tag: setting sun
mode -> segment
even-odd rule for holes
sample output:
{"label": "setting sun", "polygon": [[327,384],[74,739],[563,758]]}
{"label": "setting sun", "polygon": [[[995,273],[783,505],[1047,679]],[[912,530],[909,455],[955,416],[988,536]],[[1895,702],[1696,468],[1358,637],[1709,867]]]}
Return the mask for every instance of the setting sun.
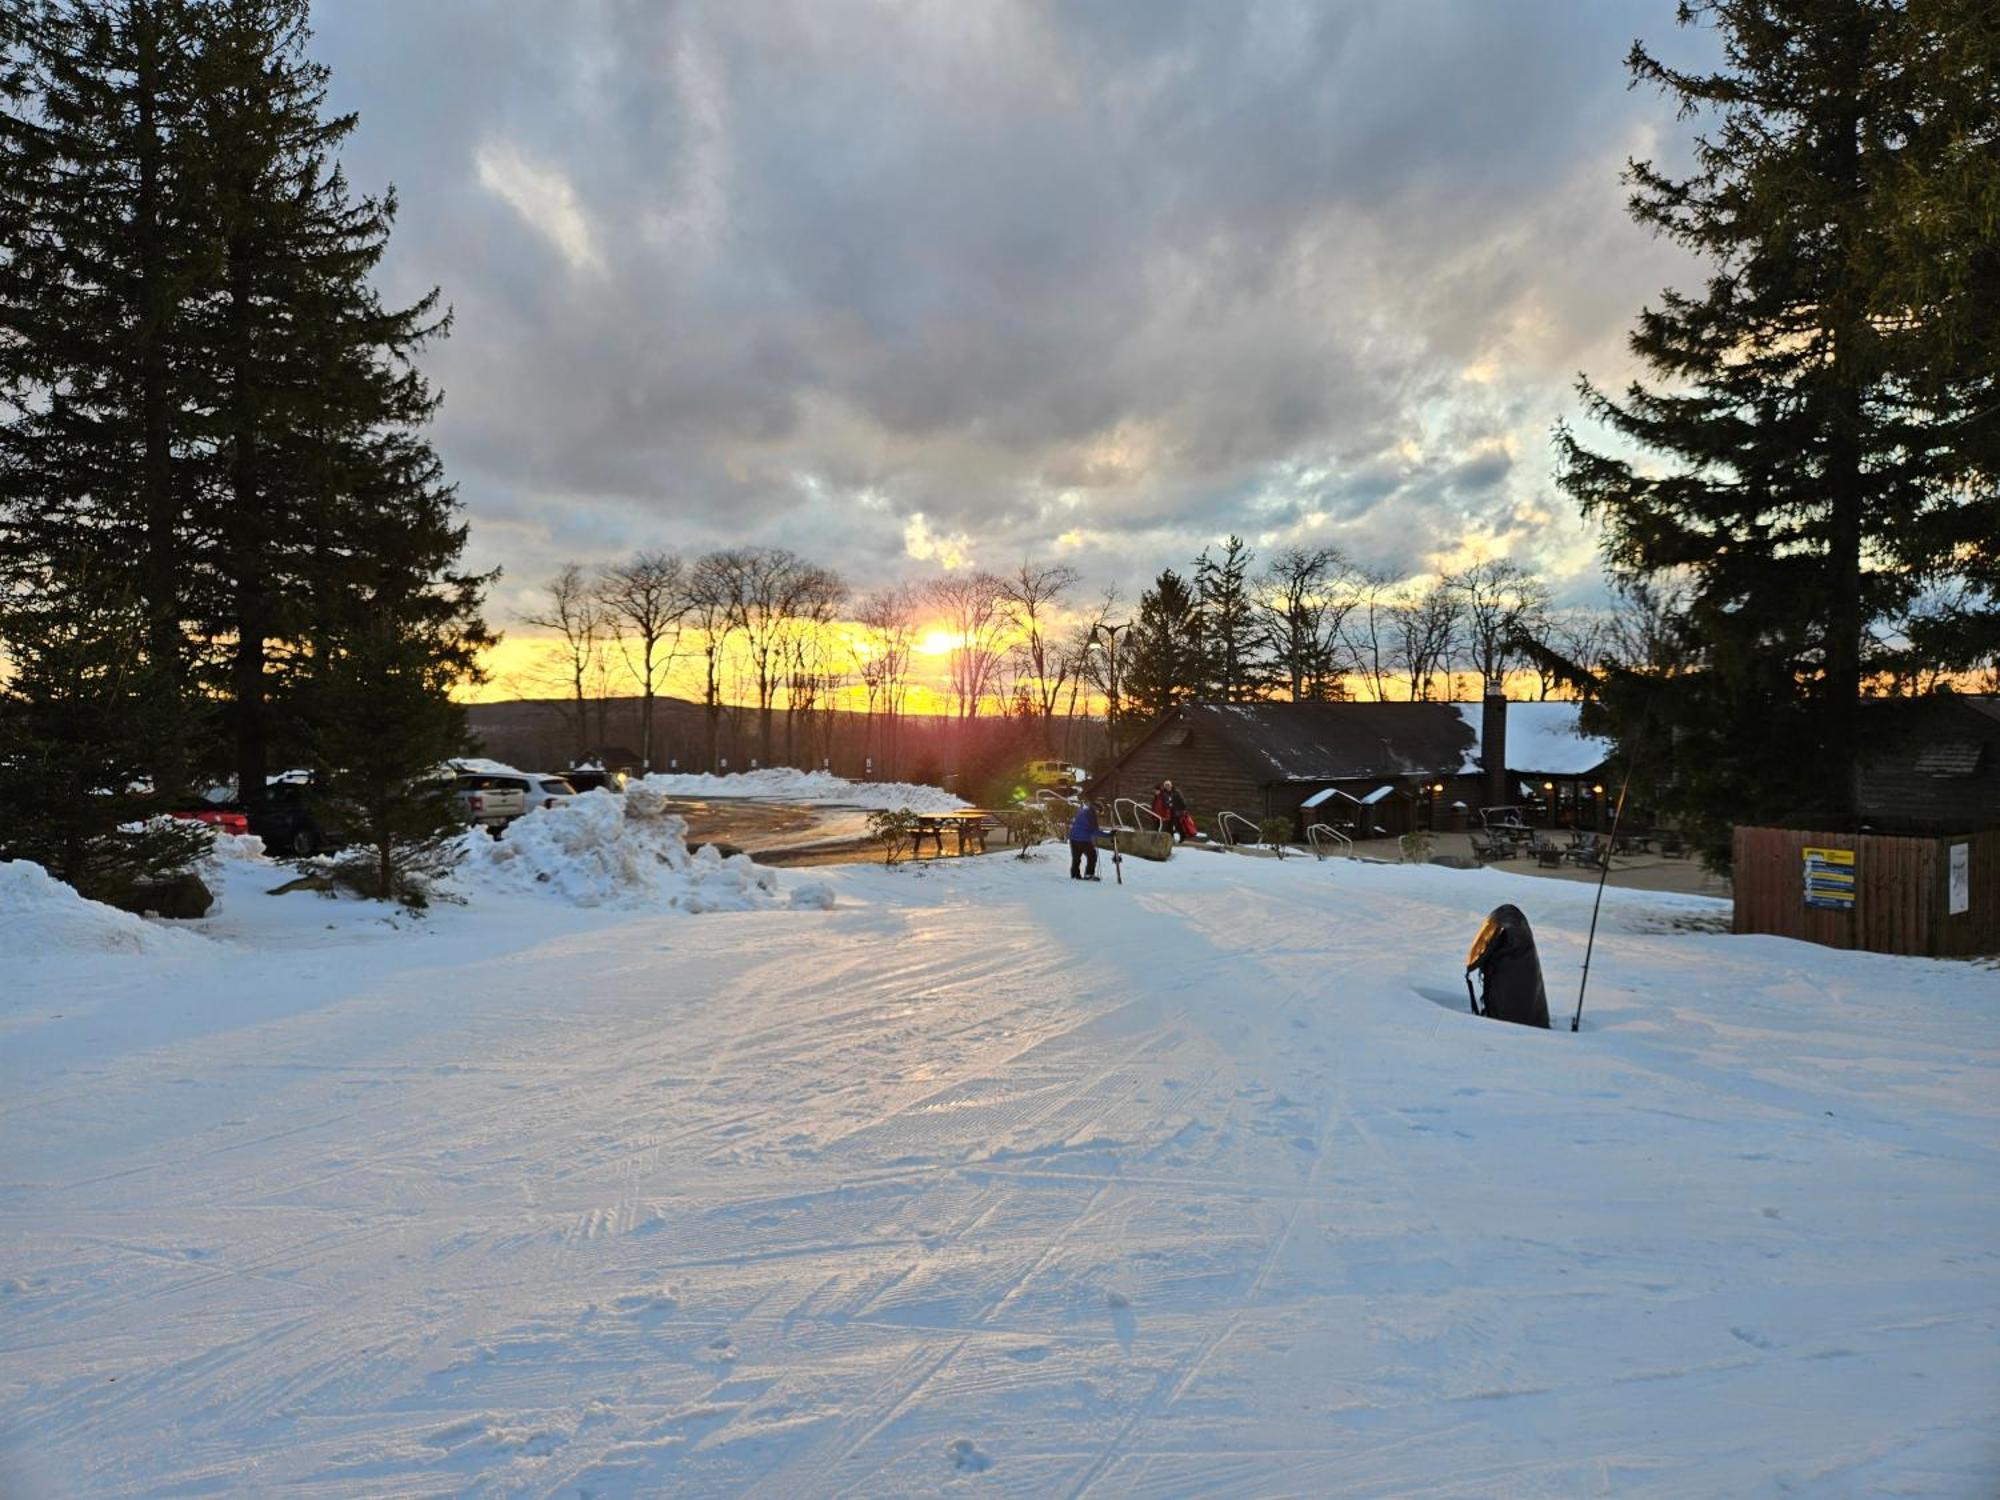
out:
{"label": "setting sun", "polygon": [[962,639],[957,633],[941,628],[926,631],[917,648],[920,654],[931,656],[944,656],[959,648],[963,643]]}

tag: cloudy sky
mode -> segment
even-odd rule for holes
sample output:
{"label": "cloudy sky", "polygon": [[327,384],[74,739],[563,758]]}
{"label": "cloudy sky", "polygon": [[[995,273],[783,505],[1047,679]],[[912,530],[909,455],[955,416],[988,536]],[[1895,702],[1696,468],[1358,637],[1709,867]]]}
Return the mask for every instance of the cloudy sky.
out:
{"label": "cloudy sky", "polygon": [[427,365],[447,394],[436,436],[473,520],[473,561],[508,571],[492,613],[503,624],[560,560],[603,561],[635,548],[775,542],[838,567],[863,588],[952,566],[1063,557],[1096,583],[1138,584],[1233,530],[1259,544],[1330,543],[1362,563],[1409,572],[1470,551],[1501,552],[1545,567],[1570,599],[1595,594],[1594,539],[1552,489],[1549,435],[1578,369],[1616,378],[1633,313],[1690,268],[1625,217],[1618,173],[1628,156],[1678,156],[1686,130],[1657,96],[1628,91],[1621,57],[1637,35],[1679,56],[1701,42],[1674,32],[1671,0],[1327,0],[1323,3],[754,0],[321,0],[314,51],[334,69],[335,102],[362,115],[344,159],[359,188],[398,187],[402,214],[384,276],[393,295],[441,286],[458,324]]}

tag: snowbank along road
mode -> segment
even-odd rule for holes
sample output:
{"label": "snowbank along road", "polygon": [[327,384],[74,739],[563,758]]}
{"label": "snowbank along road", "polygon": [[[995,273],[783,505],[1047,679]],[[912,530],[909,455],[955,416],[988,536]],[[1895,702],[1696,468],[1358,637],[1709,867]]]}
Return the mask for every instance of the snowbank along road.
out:
{"label": "snowbank along road", "polygon": [[353,904],[256,894],[272,871],[238,861],[204,940],[74,908],[18,885],[0,928],[0,1483],[7,1496],[198,1494],[859,1495],[1982,1495],[2000,1483],[2000,973],[1718,935],[1713,902],[1612,892],[1582,1034],[1526,1032],[1468,1016],[1458,964],[1482,913],[1512,899],[1536,922],[1561,1027],[1572,999],[1590,891],[1488,873],[1212,857],[1130,867],[1126,885],[1073,886],[1059,861],[991,859],[815,873],[803,908],[650,914],[493,889],[411,927]]}

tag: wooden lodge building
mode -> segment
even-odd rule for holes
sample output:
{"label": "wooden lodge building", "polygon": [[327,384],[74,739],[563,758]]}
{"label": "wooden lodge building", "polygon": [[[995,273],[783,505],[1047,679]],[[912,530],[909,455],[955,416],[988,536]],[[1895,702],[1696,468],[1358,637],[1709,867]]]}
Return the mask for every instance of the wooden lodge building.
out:
{"label": "wooden lodge building", "polygon": [[1192,703],[1169,710],[1089,784],[1088,794],[1102,804],[1126,796],[1147,804],[1162,779],[1172,779],[1197,817],[1207,819],[1226,809],[1256,821],[1289,815],[1299,828],[1317,821],[1350,828],[1356,838],[1465,827],[1485,807],[1512,806],[1537,825],[1595,828],[1610,815],[1603,780],[1610,744],[1578,735],[1579,704],[1571,702],[1510,702],[1496,695],[1481,703],[1367,702]]}
{"label": "wooden lodge building", "polygon": [[2000,953],[2000,695],[1962,695],[1942,691],[1918,697],[1869,700],[1865,708],[1855,790],[1856,819],[1847,826],[1828,828],[1739,826],[1734,833],[1735,929],[1876,952],[1952,957]]}

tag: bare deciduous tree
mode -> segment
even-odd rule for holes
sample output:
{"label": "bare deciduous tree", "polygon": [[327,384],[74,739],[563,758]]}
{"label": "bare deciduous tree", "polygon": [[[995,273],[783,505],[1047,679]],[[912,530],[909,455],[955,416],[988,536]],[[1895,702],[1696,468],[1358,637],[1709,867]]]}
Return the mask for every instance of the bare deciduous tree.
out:
{"label": "bare deciduous tree", "polygon": [[639,687],[641,696],[640,755],[645,770],[652,771],[657,685],[670,668],[691,604],[686,566],[678,555],[664,552],[642,551],[627,561],[606,566],[599,576],[597,598],[626,668]]}
{"label": "bare deciduous tree", "polygon": [[990,572],[947,574],[926,584],[922,592],[925,605],[939,616],[943,627],[955,640],[949,659],[950,680],[958,719],[963,722],[978,718],[984,698],[997,686],[995,679],[1008,619],[1003,607],[1005,583]]}
{"label": "bare deciduous tree", "polygon": [[1013,648],[1017,669],[1017,689],[1024,687],[1042,723],[1043,749],[1049,750],[1054,714],[1073,664],[1050,632],[1080,574],[1067,564],[1037,565],[1024,560],[1016,573],[1005,580],[1002,590],[1003,606],[1018,638]]}
{"label": "bare deciduous tree", "polygon": [[[1116,587],[1107,589],[1096,605],[1082,618],[1066,642],[1065,651],[1072,661],[1072,682],[1080,684],[1088,681],[1105,699],[1107,732],[1115,749],[1123,707],[1123,663],[1119,655],[1130,621],[1114,621],[1112,617],[1125,611]],[[1074,718],[1076,693],[1072,691],[1071,714]]]}
{"label": "bare deciduous tree", "polygon": [[1288,547],[1275,554],[1259,579],[1256,601],[1270,648],[1273,667],[1294,701],[1322,700],[1342,696],[1343,629],[1347,615],[1360,601],[1349,585],[1351,570],[1336,549]]}
{"label": "bare deciduous tree", "polygon": [[1389,609],[1393,662],[1408,682],[1411,701],[1431,701],[1436,697],[1438,678],[1448,671],[1450,658],[1462,624],[1463,603],[1457,591],[1441,579],[1434,579],[1425,587],[1408,589]]}
{"label": "bare deciduous tree", "polygon": [[1351,586],[1351,602],[1343,617],[1341,635],[1360,680],[1373,701],[1388,701],[1389,681],[1394,671],[1393,642],[1394,579],[1379,571],[1362,571],[1354,575]]}
{"label": "bare deciduous tree", "polygon": [[878,710],[883,716],[880,750],[886,775],[895,776],[899,744],[898,728],[907,690],[910,664],[916,638],[917,606],[908,588],[877,591],[863,600],[857,612],[859,633],[852,647],[867,699],[869,720],[864,743],[875,747],[874,718]]}
{"label": "bare deciduous tree", "polygon": [[689,574],[687,625],[700,635],[703,676],[702,699],[706,734],[705,767],[711,774],[719,770],[720,725],[725,711],[723,679],[729,639],[736,625],[732,581],[737,571],[728,552],[708,553],[696,561]]}
{"label": "bare deciduous tree", "polygon": [[1508,664],[1519,656],[1518,643],[1525,636],[1538,639],[1545,630],[1551,595],[1545,584],[1521,565],[1506,559],[1490,559],[1472,565],[1444,580],[1444,586],[1455,595],[1462,623],[1465,662],[1481,679],[1482,693],[1503,687]]}
{"label": "bare deciduous tree", "polygon": [[[555,638],[547,648],[544,675],[561,685],[562,696],[556,700],[573,742],[573,761],[581,761],[590,746],[592,689],[602,689],[603,648],[606,631],[603,607],[579,564],[567,563],[544,585],[545,602],[520,617],[524,625],[549,632]],[[602,734],[602,711],[600,706],[598,731]]]}
{"label": "bare deciduous tree", "polygon": [[786,678],[786,646],[793,619],[806,602],[828,592],[845,595],[845,587],[837,576],[784,548],[756,547],[715,554],[718,576],[727,600],[731,627],[743,635],[749,673],[755,686],[762,764],[772,763],[775,700]]}
{"label": "bare deciduous tree", "polygon": [[797,730],[805,727],[810,742],[815,713],[830,714],[839,675],[833,668],[831,628],[849,592],[843,580],[827,570],[812,568],[793,598],[782,632],[785,661],[787,706],[785,736],[786,762],[797,765]]}

